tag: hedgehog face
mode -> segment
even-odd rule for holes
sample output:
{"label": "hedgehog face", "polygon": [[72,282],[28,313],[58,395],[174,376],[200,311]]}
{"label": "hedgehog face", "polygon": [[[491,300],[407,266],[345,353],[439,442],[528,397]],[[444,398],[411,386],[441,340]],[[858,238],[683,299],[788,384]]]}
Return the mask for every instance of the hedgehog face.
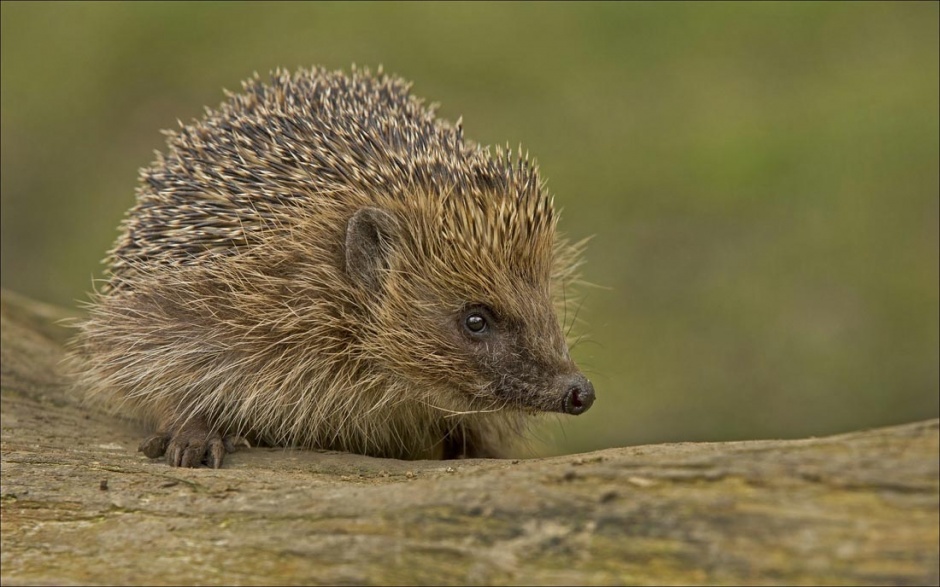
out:
{"label": "hedgehog face", "polygon": [[578,370],[572,361],[548,298],[529,291],[524,286],[517,290],[529,303],[532,310],[524,315],[512,314],[511,304],[471,304],[456,314],[457,348],[461,356],[453,360],[465,363],[483,382],[470,393],[499,401],[522,410],[561,412],[577,415],[587,410],[595,400],[593,386]]}
{"label": "hedgehog face", "polygon": [[549,289],[551,250],[528,247],[499,256],[492,250],[441,240],[437,215],[419,224],[375,208],[362,208],[348,221],[346,240],[346,272],[364,289],[374,292],[372,327],[364,337],[371,356],[381,363],[383,357],[396,357],[384,368],[413,383],[416,389],[436,390],[433,397],[450,397],[449,405],[437,407],[458,411],[510,409],[581,414],[594,402],[594,388],[572,362],[552,305]]}

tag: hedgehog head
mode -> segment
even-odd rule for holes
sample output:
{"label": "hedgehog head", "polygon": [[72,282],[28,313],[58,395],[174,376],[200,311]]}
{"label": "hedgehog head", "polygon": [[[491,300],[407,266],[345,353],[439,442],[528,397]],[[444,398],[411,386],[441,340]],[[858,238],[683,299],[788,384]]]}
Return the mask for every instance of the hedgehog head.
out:
{"label": "hedgehog head", "polygon": [[573,363],[556,314],[552,284],[558,282],[558,272],[571,268],[562,241],[556,240],[556,217],[550,197],[544,195],[536,182],[527,182],[531,189],[473,190],[442,189],[385,201],[385,207],[361,207],[347,222],[345,246],[346,273],[371,299],[363,342],[367,353],[401,378],[409,381],[439,402],[449,397],[446,409],[472,411],[507,409],[537,412],[584,413],[594,401],[594,388]]}

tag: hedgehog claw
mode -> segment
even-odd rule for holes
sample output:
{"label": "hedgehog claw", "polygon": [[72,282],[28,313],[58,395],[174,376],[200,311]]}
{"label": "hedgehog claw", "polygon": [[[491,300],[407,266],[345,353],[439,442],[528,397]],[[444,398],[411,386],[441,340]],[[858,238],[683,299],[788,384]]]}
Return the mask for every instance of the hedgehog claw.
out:
{"label": "hedgehog claw", "polygon": [[204,460],[207,466],[216,469],[221,468],[222,463],[226,450],[225,443],[221,437],[217,437],[209,439],[204,455]]}
{"label": "hedgehog claw", "polygon": [[229,453],[233,453],[243,449],[250,449],[251,445],[245,437],[235,435],[232,435],[221,438],[224,444],[225,452]]}

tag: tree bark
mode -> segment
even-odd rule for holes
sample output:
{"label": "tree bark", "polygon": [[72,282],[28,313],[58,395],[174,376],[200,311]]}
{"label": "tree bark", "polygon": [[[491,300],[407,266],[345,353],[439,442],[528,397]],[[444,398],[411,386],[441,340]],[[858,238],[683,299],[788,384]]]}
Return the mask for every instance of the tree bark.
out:
{"label": "tree bark", "polygon": [[398,461],[327,452],[255,448],[228,456],[224,469],[175,470],[135,452],[144,432],[137,425],[82,407],[59,367],[68,330],[54,323],[64,312],[5,291],[2,295],[2,492],[2,584],[326,584],[349,583],[376,584],[938,584],[940,423],[933,420],[818,439],[716,443],[687,443],[610,449],[587,454],[532,460]]}

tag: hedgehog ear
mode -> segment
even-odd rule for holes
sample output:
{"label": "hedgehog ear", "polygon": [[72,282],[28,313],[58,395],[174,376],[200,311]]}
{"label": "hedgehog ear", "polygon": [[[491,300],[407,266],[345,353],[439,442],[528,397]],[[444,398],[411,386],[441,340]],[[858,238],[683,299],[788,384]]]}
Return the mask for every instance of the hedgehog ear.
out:
{"label": "hedgehog ear", "polygon": [[349,219],[346,229],[345,249],[346,271],[358,285],[376,293],[380,290],[383,271],[389,269],[389,257],[394,243],[397,238],[397,223],[392,215],[382,209],[366,207],[359,210]]}

